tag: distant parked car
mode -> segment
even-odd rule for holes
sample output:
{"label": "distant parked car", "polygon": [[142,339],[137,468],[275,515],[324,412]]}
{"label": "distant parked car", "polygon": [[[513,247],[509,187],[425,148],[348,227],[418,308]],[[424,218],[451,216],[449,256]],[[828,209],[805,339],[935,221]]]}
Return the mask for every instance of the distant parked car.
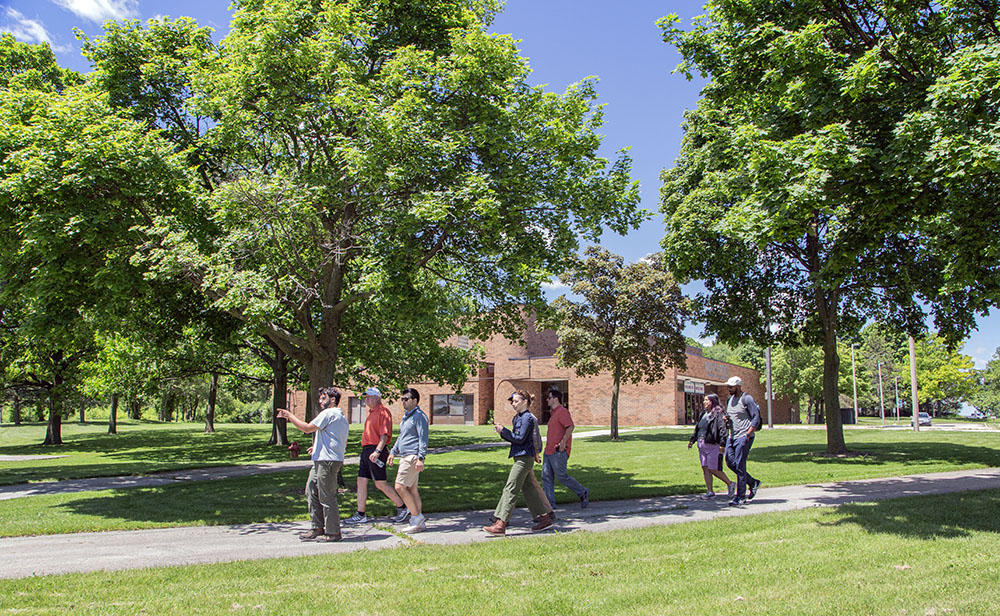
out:
{"label": "distant parked car", "polygon": [[983,420],[987,418],[984,412],[978,411],[973,411],[967,416],[971,419]]}
{"label": "distant parked car", "polygon": [[[925,412],[919,412],[918,415],[919,426],[931,426],[932,424],[931,418],[929,414]],[[911,419],[911,426],[912,424],[912,417]]]}

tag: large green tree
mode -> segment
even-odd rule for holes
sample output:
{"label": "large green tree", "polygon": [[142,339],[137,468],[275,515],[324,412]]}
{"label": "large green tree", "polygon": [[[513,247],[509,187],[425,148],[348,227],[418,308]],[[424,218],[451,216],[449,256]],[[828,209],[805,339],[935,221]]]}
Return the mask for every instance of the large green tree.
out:
{"label": "large green tree", "polygon": [[[85,86],[65,84],[80,81],[55,67],[26,69],[30,78],[11,77],[0,91],[0,182],[0,225],[5,231],[0,238],[0,301],[10,328],[3,351],[8,378],[47,389],[50,395],[49,428],[45,443],[60,444],[62,402],[77,383],[80,363],[95,351],[94,336],[97,327],[113,312],[128,310],[137,289],[144,286],[142,272],[130,260],[142,236],[136,228],[153,223],[153,213],[170,209],[180,212],[189,201],[185,195],[186,175],[168,144],[133,121],[118,116],[104,97]],[[52,56],[43,52],[8,52],[7,47],[23,48],[7,36],[0,38],[0,59]]]}
{"label": "large green tree", "polygon": [[[928,306],[949,338],[956,341],[974,322],[974,312],[996,301],[997,270],[971,258],[983,241],[962,235],[976,230],[963,224],[983,206],[936,187],[917,162],[924,152],[914,147],[910,116],[935,107],[934,90],[946,78],[958,51],[996,42],[994,2],[837,2],[805,0],[777,4],[763,0],[732,2],[720,0],[707,4],[707,15],[685,33],[672,17],[661,21],[665,39],[677,46],[683,57],[679,72],[699,71],[709,79],[697,108],[686,115],[685,139],[675,167],[663,173],[662,208],[668,229],[662,244],[674,272],[683,278],[705,279],[707,292],[699,304],[709,332],[731,341],[749,338],[821,345],[824,357],[823,388],[826,409],[838,408],[839,335],[851,335],[869,318],[918,334]],[[827,413],[827,450],[833,453],[846,450],[839,413]],[[967,258],[955,260],[936,237],[944,229]],[[965,283],[978,276],[977,288],[993,290],[980,296],[970,293]],[[983,219],[996,232],[995,213]],[[776,334],[770,333],[771,322],[781,326]]]}
{"label": "large green tree", "polygon": [[217,228],[208,234],[167,213],[158,217],[144,255],[165,276],[184,275],[216,304],[264,335],[308,371],[311,390],[332,382],[357,386],[371,382],[400,385],[424,376],[453,384],[467,377],[474,355],[439,343],[460,331],[482,338],[496,331],[517,332],[523,304],[542,305],[541,283],[564,268],[582,238],[596,238],[607,225],[622,233],[638,221],[637,188],[629,177],[630,161],[624,154],[613,164],[597,156],[601,118],[592,82],[582,82],[560,96],[526,84],[529,69],[509,37],[486,34],[485,26],[496,7],[492,2],[441,0],[426,3],[299,0],[249,0],[237,2],[230,34],[192,80],[198,113],[214,119],[208,151],[223,152],[222,178],[203,199]]}
{"label": "large green tree", "polygon": [[611,438],[618,439],[618,404],[621,383],[656,382],[663,380],[667,368],[673,366],[684,368],[686,364],[686,340],[682,333],[689,305],[675,280],[661,265],[661,255],[654,255],[626,266],[623,259],[598,246],[589,246],[582,259],[561,275],[561,279],[580,300],[571,299],[564,295],[556,299],[552,304],[560,344],[557,353],[559,365],[573,368],[579,376],[590,376],[611,372],[613,382],[610,415]]}

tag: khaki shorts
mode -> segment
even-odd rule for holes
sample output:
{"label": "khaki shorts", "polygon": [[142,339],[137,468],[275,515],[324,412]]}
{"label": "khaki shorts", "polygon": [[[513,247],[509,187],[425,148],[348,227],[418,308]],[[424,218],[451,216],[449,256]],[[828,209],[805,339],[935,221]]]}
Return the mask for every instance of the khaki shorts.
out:
{"label": "khaki shorts", "polygon": [[418,481],[419,471],[416,470],[415,465],[418,460],[417,455],[409,455],[400,459],[397,473],[395,479],[395,483],[408,487],[417,487]]}

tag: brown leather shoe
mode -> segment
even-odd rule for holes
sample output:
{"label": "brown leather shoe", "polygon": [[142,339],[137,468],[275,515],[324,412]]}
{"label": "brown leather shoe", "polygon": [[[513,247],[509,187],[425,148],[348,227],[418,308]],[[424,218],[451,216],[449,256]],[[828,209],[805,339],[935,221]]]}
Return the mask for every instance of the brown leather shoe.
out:
{"label": "brown leather shoe", "polygon": [[324,534],[318,537],[316,541],[323,542],[339,542],[343,540],[342,534],[339,533],[334,535],[330,534]]}
{"label": "brown leather shoe", "polygon": [[539,531],[547,528],[552,525],[552,520],[548,513],[541,515],[538,519],[538,523],[533,526],[531,530],[534,531]]}
{"label": "brown leather shoe", "polygon": [[323,535],[324,535],[324,528],[314,528],[309,531],[300,535],[300,539],[304,541],[309,541],[314,540]]}
{"label": "brown leather shoe", "polygon": [[494,536],[505,536],[505,530],[507,526],[507,522],[499,519],[491,525],[482,527],[484,531]]}

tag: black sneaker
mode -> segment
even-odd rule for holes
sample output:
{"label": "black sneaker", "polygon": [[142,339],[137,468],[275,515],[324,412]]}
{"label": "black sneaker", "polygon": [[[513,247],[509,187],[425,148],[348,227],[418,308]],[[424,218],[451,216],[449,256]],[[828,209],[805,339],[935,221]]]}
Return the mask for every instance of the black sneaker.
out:
{"label": "black sneaker", "polygon": [[727,506],[733,507],[737,507],[742,506],[746,504],[746,499],[735,498],[727,504],[729,505]]}
{"label": "black sneaker", "polygon": [[588,508],[590,503],[589,496],[589,489],[585,489],[585,493],[581,498],[581,508],[584,509]]}
{"label": "black sneaker", "polygon": [[755,480],[753,484],[749,488],[749,492],[747,498],[748,500],[752,500],[755,496],[762,482],[759,480]]}

